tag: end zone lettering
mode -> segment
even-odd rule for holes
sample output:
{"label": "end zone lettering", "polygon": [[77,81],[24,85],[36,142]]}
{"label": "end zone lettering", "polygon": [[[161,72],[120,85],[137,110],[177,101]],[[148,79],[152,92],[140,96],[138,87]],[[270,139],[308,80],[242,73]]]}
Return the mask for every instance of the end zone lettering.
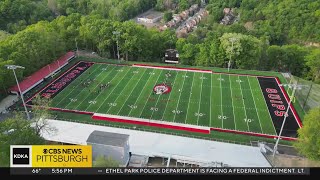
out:
{"label": "end zone lettering", "polygon": [[69,145],[61,145],[53,146],[51,145],[47,146],[35,145],[33,146],[32,147],[32,167],[92,167],[92,148],[91,146]]}

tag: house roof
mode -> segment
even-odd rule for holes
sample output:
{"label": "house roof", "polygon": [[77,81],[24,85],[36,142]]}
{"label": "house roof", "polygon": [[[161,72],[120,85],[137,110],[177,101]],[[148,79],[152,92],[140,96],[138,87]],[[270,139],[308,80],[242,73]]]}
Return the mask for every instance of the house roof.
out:
{"label": "house roof", "polygon": [[101,131],[94,130],[89,136],[87,140],[87,142],[91,143],[107,145],[122,147],[126,144],[129,138],[129,135],[123,134],[113,133]]}

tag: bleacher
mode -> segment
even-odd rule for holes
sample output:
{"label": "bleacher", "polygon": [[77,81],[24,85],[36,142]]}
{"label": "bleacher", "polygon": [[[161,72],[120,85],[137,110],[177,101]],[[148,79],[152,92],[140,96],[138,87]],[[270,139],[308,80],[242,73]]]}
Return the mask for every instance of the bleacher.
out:
{"label": "bleacher", "polygon": [[[39,70],[28,77],[26,77],[23,81],[19,82],[19,84],[22,94],[26,93],[28,91],[43,81],[44,79],[56,74],[58,71],[66,65],[67,65],[69,61],[75,57],[75,53],[73,52],[68,52],[57,60],[52,63],[45,66]],[[18,94],[19,90],[17,84],[9,89],[10,92]]]}

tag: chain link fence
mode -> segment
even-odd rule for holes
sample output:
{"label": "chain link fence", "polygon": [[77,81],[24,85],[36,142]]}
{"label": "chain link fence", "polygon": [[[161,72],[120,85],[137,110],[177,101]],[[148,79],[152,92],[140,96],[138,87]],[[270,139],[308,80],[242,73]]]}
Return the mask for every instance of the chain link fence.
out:
{"label": "chain link fence", "polygon": [[[297,100],[304,111],[306,112],[313,108],[318,107],[320,107],[320,85],[303,79],[292,75],[288,73],[283,73],[283,75],[286,79],[289,84],[296,84],[296,83],[303,86],[302,88],[296,91],[295,96],[296,100]],[[291,89],[287,91],[290,93],[291,93]]]}

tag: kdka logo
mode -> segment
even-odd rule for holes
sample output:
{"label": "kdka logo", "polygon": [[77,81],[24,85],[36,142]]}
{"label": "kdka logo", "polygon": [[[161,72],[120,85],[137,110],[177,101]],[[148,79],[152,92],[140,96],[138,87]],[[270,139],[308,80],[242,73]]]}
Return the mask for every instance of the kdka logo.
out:
{"label": "kdka logo", "polygon": [[15,145],[11,145],[10,148],[10,166],[13,167],[31,167],[31,146]]}

